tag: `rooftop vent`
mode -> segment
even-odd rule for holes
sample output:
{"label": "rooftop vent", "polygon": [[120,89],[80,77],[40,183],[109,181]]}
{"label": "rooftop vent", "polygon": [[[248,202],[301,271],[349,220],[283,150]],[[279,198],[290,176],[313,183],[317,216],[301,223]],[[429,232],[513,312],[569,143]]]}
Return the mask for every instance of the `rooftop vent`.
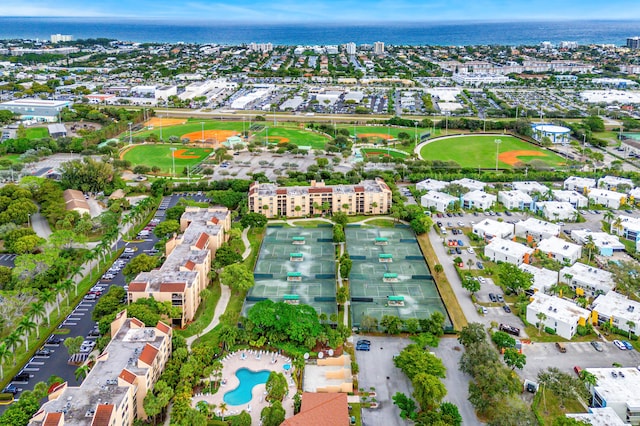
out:
{"label": "rooftop vent", "polygon": [[85,417],[93,417],[95,414],[95,410],[87,410],[85,414]]}

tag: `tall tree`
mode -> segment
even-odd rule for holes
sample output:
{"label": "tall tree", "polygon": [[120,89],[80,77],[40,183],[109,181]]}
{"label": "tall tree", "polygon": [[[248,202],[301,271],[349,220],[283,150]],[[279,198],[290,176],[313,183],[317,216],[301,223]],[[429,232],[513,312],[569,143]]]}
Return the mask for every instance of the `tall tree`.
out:
{"label": "tall tree", "polygon": [[433,410],[443,399],[447,392],[446,388],[442,382],[435,376],[425,373],[419,373],[413,378],[412,383],[414,390],[413,395],[423,410]]}

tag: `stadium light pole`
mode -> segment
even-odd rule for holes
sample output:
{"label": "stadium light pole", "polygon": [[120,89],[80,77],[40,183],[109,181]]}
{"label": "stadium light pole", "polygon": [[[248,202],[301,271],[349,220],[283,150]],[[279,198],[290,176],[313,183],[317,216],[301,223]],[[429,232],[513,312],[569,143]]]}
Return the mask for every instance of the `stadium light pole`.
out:
{"label": "stadium light pole", "polygon": [[175,179],[175,151],[178,149],[175,147],[171,147],[170,149],[172,152],[172,162],[173,176]]}
{"label": "stadium light pole", "polygon": [[497,172],[498,168],[498,163],[499,151],[499,147],[500,143],[502,143],[501,139],[495,139],[494,142],[496,145],[496,167],[495,169]]}
{"label": "stadium light pole", "polygon": [[132,122],[130,122],[128,123],[129,129],[129,144],[132,144]]}

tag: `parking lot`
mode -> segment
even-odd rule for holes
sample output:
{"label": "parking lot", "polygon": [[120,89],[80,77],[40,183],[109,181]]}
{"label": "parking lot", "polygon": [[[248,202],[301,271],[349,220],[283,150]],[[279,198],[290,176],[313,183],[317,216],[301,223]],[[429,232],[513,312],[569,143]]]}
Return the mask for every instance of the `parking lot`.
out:
{"label": "parking lot", "polygon": [[[523,352],[527,357],[527,363],[524,369],[517,372],[523,379],[536,380],[539,372],[545,370],[549,367],[555,367],[565,372],[574,374],[574,365],[583,368],[597,368],[612,367],[615,362],[624,367],[635,367],[640,366],[640,352],[633,350],[620,350],[611,342],[600,341],[604,350],[598,353],[589,342],[565,342],[566,353],[560,353],[553,343],[541,343],[527,344],[523,346]],[[598,339],[594,335],[594,340]]]}

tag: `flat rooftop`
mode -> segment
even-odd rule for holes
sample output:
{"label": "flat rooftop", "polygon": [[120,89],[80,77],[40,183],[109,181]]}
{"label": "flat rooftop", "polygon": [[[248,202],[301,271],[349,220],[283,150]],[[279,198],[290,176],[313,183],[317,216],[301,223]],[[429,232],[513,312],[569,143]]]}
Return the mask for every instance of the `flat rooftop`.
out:
{"label": "flat rooftop", "polygon": [[624,318],[625,322],[628,320],[635,322],[636,324],[640,324],[640,303],[629,299],[625,296],[614,291],[609,291],[607,294],[598,296],[592,304],[594,310],[605,315],[620,318]]}
{"label": "flat rooftop", "polygon": [[[640,407],[640,395],[637,390],[640,389],[640,371],[635,367],[628,367],[624,368],[587,368],[586,370],[596,376],[597,384],[594,390],[610,405],[613,403],[625,403],[636,412]],[[616,372],[617,377],[612,377],[611,371]],[[621,378],[620,372],[625,376]]]}
{"label": "flat rooftop", "polygon": [[559,320],[565,323],[571,323],[576,321],[580,318],[589,318],[591,313],[589,310],[581,308],[574,303],[565,299],[538,292],[532,296],[532,300],[527,309],[531,308],[538,312],[544,312],[547,317]]}
{"label": "flat rooftop", "polygon": [[549,222],[534,218],[529,218],[525,220],[515,223],[516,228],[522,228],[527,231],[535,233],[542,233],[554,235],[558,235],[560,232],[560,226]]}

